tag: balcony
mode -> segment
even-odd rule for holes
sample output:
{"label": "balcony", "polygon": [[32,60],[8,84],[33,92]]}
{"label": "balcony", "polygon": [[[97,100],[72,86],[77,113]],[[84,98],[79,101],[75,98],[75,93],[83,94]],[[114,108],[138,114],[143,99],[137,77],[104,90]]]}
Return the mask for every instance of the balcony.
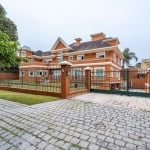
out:
{"label": "balcony", "polygon": [[41,68],[39,67],[47,68],[49,68],[53,67],[51,68],[58,67],[58,63],[51,63],[37,62],[30,62],[28,63],[20,63],[19,68],[26,68],[33,67],[33,68],[37,67]]}

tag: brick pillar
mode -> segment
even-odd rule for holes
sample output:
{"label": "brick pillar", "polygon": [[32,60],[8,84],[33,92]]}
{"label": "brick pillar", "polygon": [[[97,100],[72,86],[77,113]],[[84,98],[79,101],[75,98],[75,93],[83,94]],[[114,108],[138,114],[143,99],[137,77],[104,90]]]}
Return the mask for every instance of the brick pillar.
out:
{"label": "brick pillar", "polygon": [[91,72],[92,68],[88,67],[87,67],[83,70],[85,70],[85,81],[86,87],[88,90],[88,92],[90,92],[91,86]]}
{"label": "brick pillar", "polygon": [[63,98],[67,98],[69,95],[70,82],[68,73],[71,65],[73,65],[69,62],[65,61],[62,62],[58,65],[61,65],[61,97]]}
{"label": "brick pillar", "polygon": [[150,70],[148,70],[147,75],[147,86],[146,84],[147,88],[146,86],[147,90],[147,93],[150,93]]}

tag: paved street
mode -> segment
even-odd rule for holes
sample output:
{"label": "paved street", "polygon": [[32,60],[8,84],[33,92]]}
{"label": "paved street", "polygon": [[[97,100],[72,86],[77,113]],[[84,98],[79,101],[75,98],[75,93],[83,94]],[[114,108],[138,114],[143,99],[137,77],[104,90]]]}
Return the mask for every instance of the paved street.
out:
{"label": "paved street", "polygon": [[0,100],[0,150],[6,150],[4,149],[15,150],[35,150],[33,149],[40,150],[78,150],[82,149],[93,150],[104,150],[108,149],[113,150],[150,150],[150,99],[146,98],[140,98],[110,95],[98,94],[91,93],[78,96],[68,100],[63,100],[34,105],[32,106],[22,105],[17,103],[11,102],[4,100]]}

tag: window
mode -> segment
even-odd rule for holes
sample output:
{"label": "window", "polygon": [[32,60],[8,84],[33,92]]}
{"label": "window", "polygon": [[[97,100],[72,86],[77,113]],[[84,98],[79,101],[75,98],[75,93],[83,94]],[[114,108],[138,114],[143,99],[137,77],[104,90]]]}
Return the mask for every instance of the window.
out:
{"label": "window", "polygon": [[98,68],[96,69],[95,70],[95,76],[99,77],[103,77],[104,75],[104,68]]}
{"label": "window", "polygon": [[51,73],[52,76],[60,76],[61,75],[61,71],[59,70],[52,70]]}
{"label": "window", "polygon": [[69,56],[68,59],[70,61],[74,60],[73,59],[73,56]]}
{"label": "window", "polygon": [[59,55],[63,55],[63,52],[62,51],[58,51],[57,54]]}
{"label": "window", "polygon": [[46,69],[43,73],[44,77],[48,77],[48,71]]}
{"label": "window", "polygon": [[30,72],[29,70],[29,75],[30,77],[34,76],[34,71],[32,69]]}
{"label": "window", "polygon": [[63,56],[58,56],[57,59],[58,63],[62,62],[63,60]]}
{"label": "window", "polygon": [[52,59],[44,59],[43,62],[46,63],[51,63],[52,61]]}
{"label": "window", "polygon": [[20,71],[19,74],[20,77],[23,77],[24,75],[24,71]]}
{"label": "window", "polygon": [[37,70],[36,75],[38,76],[42,76],[43,75],[43,71],[39,70]]}
{"label": "window", "polygon": [[80,67],[79,69],[75,69],[74,72],[75,79],[79,79],[81,77],[82,73]]}
{"label": "window", "polygon": [[26,57],[26,51],[21,51],[20,55],[22,56],[20,57]]}
{"label": "window", "polygon": [[113,54],[113,60],[116,61],[116,54]]}
{"label": "window", "polygon": [[96,53],[96,58],[104,58],[105,56],[105,52],[99,52],[101,53]]}
{"label": "window", "polygon": [[84,59],[84,55],[78,55],[77,58],[77,60],[83,60]]}

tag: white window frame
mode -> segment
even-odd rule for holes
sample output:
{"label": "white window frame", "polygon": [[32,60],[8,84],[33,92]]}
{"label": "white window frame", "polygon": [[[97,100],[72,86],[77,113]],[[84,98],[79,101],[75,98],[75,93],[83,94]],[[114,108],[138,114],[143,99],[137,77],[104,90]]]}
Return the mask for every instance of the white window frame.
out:
{"label": "white window frame", "polygon": [[63,56],[57,56],[57,62],[59,63],[63,61]]}
{"label": "white window frame", "polygon": [[19,75],[20,77],[24,77],[25,76],[25,72],[23,71],[19,71]]}
{"label": "white window frame", "polygon": [[[35,72],[33,71],[35,70],[30,70],[29,73],[29,77],[34,77]],[[32,71],[33,74],[31,74]]]}
{"label": "white window frame", "polygon": [[43,72],[43,76],[46,77],[48,77],[48,70],[44,70]]}
{"label": "white window frame", "polygon": [[96,53],[96,58],[100,59],[105,58],[106,53],[104,52],[98,52],[100,53]]}
{"label": "white window frame", "polygon": [[[82,69],[80,68],[76,68],[72,69],[74,70],[74,75],[75,79],[80,79],[82,75],[82,71],[81,73]],[[76,75],[76,70],[78,72],[79,70],[79,74]]]}
{"label": "white window frame", "polygon": [[63,54],[63,52],[62,51],[58,51],[57,54],[58,56],[62,56]]}
{"label": "white window frame", "polygon": [[61,70],[52,70],[51,73],[52,76],[61,76]]}
{"label": "white window frame", "polygon": [[72,61],[74,57],[73,56],[69,56],[68,59],[70,61]]}
{"label": "white window frame", "polygon": [[21,51],[20,55],[22,56],[20,57],[26,57],[26,51]]}
{"label": "white window frame", "polygon": [[[39,77],[43,76],[43,70],[38,70],[36,71],[36,76]],[[37,74],[39,72],[41,72],[41,74]]]}
{"label": "white window frame", "polygon": [[[105,67],[96,67],[95,69],[94,67],[95,76],[98,77],[104,77],[105,75]],[[99,76],[97,76],[96,72],[97,74],[96,70],[103,70],[103,75]]]}
{"label": "white window frame", "polygon": [[83,60],[84,59],[84,55],[77,55],[77,60]]}

